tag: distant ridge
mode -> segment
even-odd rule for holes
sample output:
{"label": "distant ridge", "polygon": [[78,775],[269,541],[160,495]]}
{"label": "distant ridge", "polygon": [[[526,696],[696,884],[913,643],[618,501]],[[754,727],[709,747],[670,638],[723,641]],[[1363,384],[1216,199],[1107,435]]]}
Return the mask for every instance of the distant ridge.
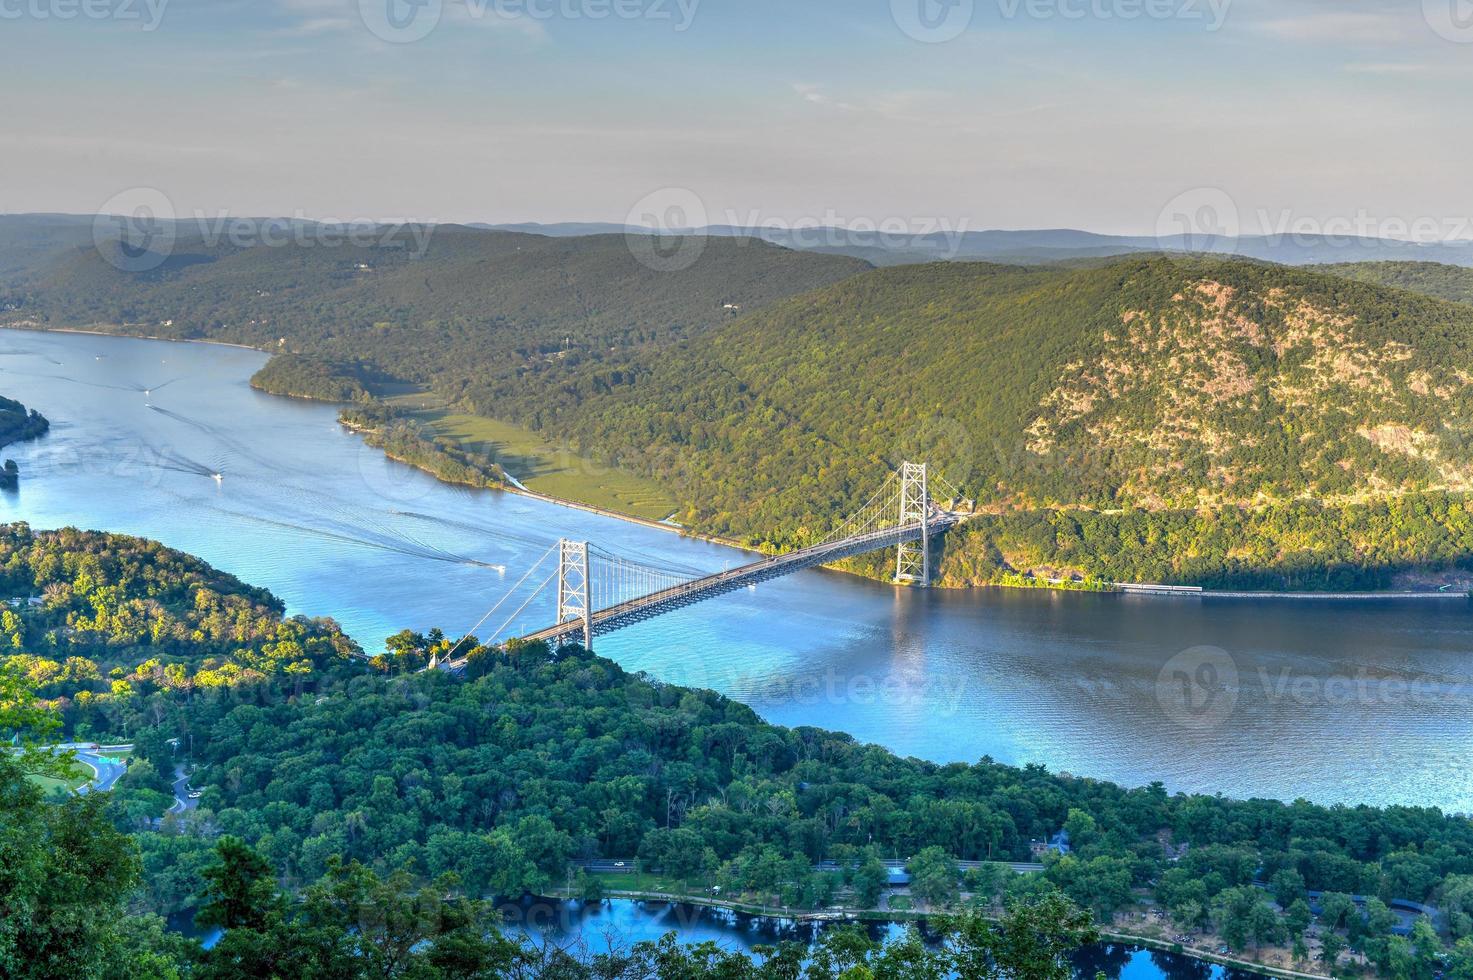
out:
{"label": "distant ridge", "polygon": [[[714,225],[690,230],[714,237],[756,237],[794,249],[850,255],[882,266],[941,260],[982,260],[1021,264],[1043,263],[1154,252],[1207,252],[1258,259],[1288,265],[1307,265],[1391,261],[1421,261],[1473,268],[1473,241],[1418,243],[1394,239],[1311,235],[1258,235],[1224,239],[1205,248],[1190,236],[1131,236],[1109,235],[1074,229],[1041,229],[962,231],[897,236],[833,227],[806,227],[796,231],[769,228]],[[650,234],[651,229],[614,223],[568,222],[563,223],[471,224],[475,228],[562,237],[602,234]]]}
{"label": "distant ridge", "polygon": [[[957,228],[902,235],[809,225],[793,228],[713,224],[686,231],[714,238],[756,238],[794,250],[848,256],[881,266],[941,261],[987,261],[1021,265],[1044,264],[1157,252],[1203,252],[1237,256],[1288,265],[1353,264],[1373,262],[1431,262],[1473,269],[1473,241],[1418,243],[1394,239],[1314,235],[1250,235],[1204,243],[1192,236],[1110,235],[1069,228],[966,231]],[[91,243],[93,215],[37,213],[0,215],[0,272],[61,248]],[[460,229],[477,234],[510,233],[559,239],[631,234],[652,235],[652,229],[612,222],[502,223],[433,223],[437,229]],[[325,223],[303,218],[236,216],[247,221],[279,227],[344,227],[346,223]],[[185,238],[198,236],[200,221],[185,219],[176,222],[177,234]],[[8,253],[19,248],[26,250],[19,260]]]}

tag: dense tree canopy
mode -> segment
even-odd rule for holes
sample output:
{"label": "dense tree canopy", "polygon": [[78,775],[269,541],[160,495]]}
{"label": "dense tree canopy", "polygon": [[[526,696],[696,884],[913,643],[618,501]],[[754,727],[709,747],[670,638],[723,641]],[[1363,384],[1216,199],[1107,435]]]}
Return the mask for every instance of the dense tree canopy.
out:
{"label": "dense tree canopy", "polygon": [[15,442],[36,438],[49,431],[49,421],[34,410],[29,410],[22,404],[11,399],[0,397],[0,448]]}
{"label": "dense tree canopy", "polygon": [[[57,676],[35,654],[16,654],[0,667],[0,737],[60,725],[67,736],[125,729],[135,744],[133,768],[113,793],[49,807],[23,777],[26,754],[3,757],[8,900],[38,908],[55,887],[86,896],[88,910],[131,896],[136,911],[162,914],[202,906],[206,921],[277,937],[257,944],[233,939],[205,976],[240,976],[253,955],[342,955],[341,927],[356,916],[405,917],[426,946],[475,958],[508,952],[469,943],[483,898],[544,892],[567,883],[588,858],[638,860],[649,871],[761,905],[816,908],[837,899],[869,906],[886,885],[881,856],[909,856],[915,896],[931,907],[1035,905],[1057,892],[1103,919],[1149,895],[1184,928],[1212,927],[1235,950],[1301,939],[1309,895],[1321,895],[1321,931],[1366,953],[1385,974],[1447,953],[1440,937],[1390,935],[1392,900],[1442,904],[1446,939],[1473,957],[1473,822],[1428,808],[1335,806],[1169,794],[1159,785],[1134,788],[994,763],[940,765],[901,757],[838,733],[773,726],[721,695],[658,683],[573,647],[554,652],[537,643],[487,649],[469,638],[466,676],[412,671],[451,640],[437,634],[396,638],[399,655],[362,662],[325,623],[280,619],[277,601],[196,561],[134,538],[11,527],[6,533],[9,580],[43,592],[87,575],[123,609],[144,597],[193,624],[183,637],[154,644],[132,636],[103,660],[131,691],[106,710],[76,707],[93,684],[71,657]],[[57,928],[109,949],[161,943],[146,922],[131,932],[112,932],[105,913],[64,920],[12,912],[10,950],[51,948]],[[177,764],[191,766],[200,809],[155,822],[172,799],[157,777]],[[1015,875],[999,862],[1031,860],[1035,844],[1063,829],[1071,836],[1071,853],[1046,855],[1042,874]],[[64,622],[79,610],[22,607],[22,645],[60,631],[31,624]],[[89,878],[47,873],[45,857],[75,851]],[[226,662],[249,665],[236,683],[206,684],[198,678]],[[302,644],[311,672],[294,675],[295,657],[270,653],[288,643]],[[865,955],[930,958],[935,952],[904,944]],[[305,633],[285,641],[276,632],[287,626]],[[957,860],[984,862],[959,876]],[[219,607],[238,611],[209,625]]]}

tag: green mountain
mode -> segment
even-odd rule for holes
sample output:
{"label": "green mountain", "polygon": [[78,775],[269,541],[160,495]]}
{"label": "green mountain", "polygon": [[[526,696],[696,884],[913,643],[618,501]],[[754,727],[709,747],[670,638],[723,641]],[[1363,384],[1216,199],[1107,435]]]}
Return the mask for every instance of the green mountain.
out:
{"label": "green mountain", "polygon": [[1403,289],[1455,302],[1473,303],[1473,269],[1433,262],[1404,262],[1384,261],[1335,264],[1322,267],[1323,271],[1357,281]]}
{"label": "green mountain", "polygon": [[1027,570],[1244,585],[1386,584],[1401,570],[1466,561],[1473,549],[1461,512],[1432,518],[1428,527],[1359,534],[1429,493],[1444,508],[1473,490],[1472,309],[1314,272],[1238,260],[1175,260],[1149,256],[1067,271],[965,263],[880,269],[786,301],[656,356],[612,357],[530,375],[514,390],[483,384],[467,391],[473,405],[561,434],[628,467],[655,473],[682,494],[692,525],[781,545],[812,538],[867,497],[885,468],[904,458],[927,458],[986,515],[953,540],[946,575],[961,583]]}
{"label": "green mountain", "polygon": [[[681,503],[680,520],[695,528],[783,548],[818,537],[870,496],[882,475],[902,459],[924,458],[977,509],[977,517],[948,540],[941,576],[951,584],[1012,580],[1018,573],[1241,586],[1321,588],[1387,586],[1473,564],[1473,533],[1462,509],[1473,487],[1472,309],[1391,286],[1350,281],[1347,268],[1292,268],[1237,258],[1138,256],[1036,267],[944,262],[876,269],[849,257],[802,253],[752,239],[711,237],[690,267],[671,272],[639,259],[623,235],[562,237],[451,227],[386,230],[364,245],[239,248],[182,237],[158,268],[124,273],[94,247],[55,247],[70,225],[45,240],[50,258],[26,269],[0,295],[6,321],[44,326],[104,324],[129,333],[236,341],[296,355],[257,379],[272,390],[362,398],[364,384],[396,379],[428,384],[454,408],[521,424],[617,467],[654,478]],[[1425,291],[1458,280],[1461,270],[1409,264],[1353,268]]]}
{"label": "green mountain", "polygon": [[490,374],[512,376],[548,358],[576,361],[588,352],[697,335],[738,315],[869,269],[853,258],[804,254],[749,239],[710,239],[689,268],[660,272],[659,263],[643,264],[623,236],[560,238],[442,226],[376,230],[359,241],[324,246],[321,228],[278,246],[237,247],[227,241],[180,237],[159,261],[120,261],[114,244],[32,252],[35,262],[0,288],[0,322],[44,326],[98,325],[124,332],[179,339],[217,339],[356,362],[385,375],[420,382]]}

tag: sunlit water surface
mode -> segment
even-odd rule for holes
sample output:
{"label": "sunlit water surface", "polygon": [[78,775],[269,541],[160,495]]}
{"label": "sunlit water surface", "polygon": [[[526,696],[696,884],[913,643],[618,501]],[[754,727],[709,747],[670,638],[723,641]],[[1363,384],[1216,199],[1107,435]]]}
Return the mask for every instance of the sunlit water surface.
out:
{"label": "sunlit water surface", "polygon": [[[1467,603],[1230,602],[998,591],[906,590],[817,570],[721,598],[599,640],[599,653],[668,681],[710,687],[746,702],[773,722],[835,728],[906,754],[939,761],[973,761],[983,756],[1138,785],[1160,780],[1173,790],[1337,802],[1415,803],[1473,812],[1472,616]],[[246,384],[265,356],[238,348],[0,330],[0,393],[40,410],[53,421],[49,437],[5,450],[23,469],[21,491],[0,496],[0,518],[46,527],[74,525],[154,537],[277,593],[293,612],[334,616],[368,650],[399,629],[440,627],[453,636],[470,628],[559,537],[586,539],[615,554],[712,571],[748,559],[742,552],[509,494],[452,487],[386,458],[337,424],[335,407],[266,396]],[[553,617],[550,600],[535,602],[507,626],[510,633],[547,625]]]}

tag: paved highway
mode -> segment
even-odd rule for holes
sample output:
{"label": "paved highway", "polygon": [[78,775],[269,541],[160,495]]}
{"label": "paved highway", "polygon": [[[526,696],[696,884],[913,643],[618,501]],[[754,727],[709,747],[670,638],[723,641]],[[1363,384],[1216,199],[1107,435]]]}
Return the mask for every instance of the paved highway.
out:
{"label": "paved highway", "polygon": [[114,759],[131,754],[133,746],[129,744],[99,746],[95,743],[66,743],[54,747],[55,750],[72,750],[77,760],[93,772],[95,777],[77,789],[79,794],[93,791],[104,792],[110,790],[126,770],[126,766]]}
{"label": "paved highway", "polygon": [[188,776],[180,765],[176,765],[174,771],[176,777],[172,785],[174,801],[167,813],[180,814],[196,809],[199,801],[188,798]]}

